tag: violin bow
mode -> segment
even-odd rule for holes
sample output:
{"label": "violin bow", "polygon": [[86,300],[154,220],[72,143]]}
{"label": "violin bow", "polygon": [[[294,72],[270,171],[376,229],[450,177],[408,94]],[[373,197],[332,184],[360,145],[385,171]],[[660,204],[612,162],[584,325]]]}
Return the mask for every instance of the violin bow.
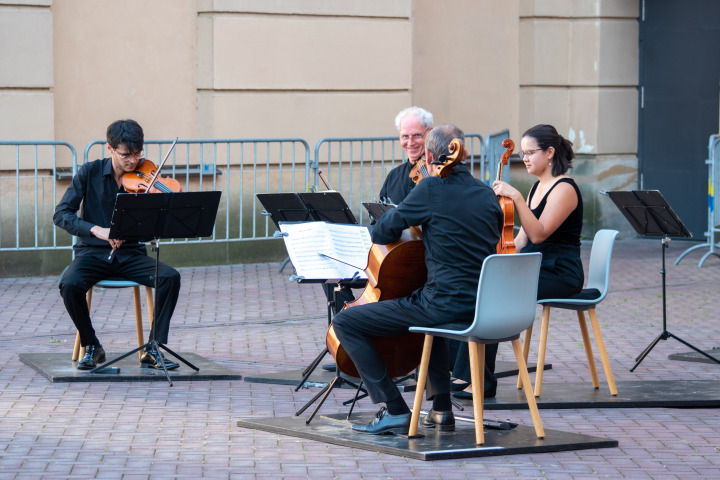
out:
{"label": "violin bow", "polygon": [[162,161],[159,165],[156,171],[148,185],[146,189],[145,193],[149,192],[152,187],[159,176],[161,170],[175,146],[178,141],[178,137],[176,137],[165,156]]}

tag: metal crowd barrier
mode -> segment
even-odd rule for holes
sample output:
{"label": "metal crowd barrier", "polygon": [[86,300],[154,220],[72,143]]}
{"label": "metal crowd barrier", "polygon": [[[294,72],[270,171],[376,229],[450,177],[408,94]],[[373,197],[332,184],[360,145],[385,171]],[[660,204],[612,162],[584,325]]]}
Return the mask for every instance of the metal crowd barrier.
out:
{"label": "metal crowd barrier", "polygon": [[[369,223],[369,217],[362,206],[363,202],[379,201],[379,193],[384,180],[390,170],[405,161],[398,137],[347,137],[325,138],[318,141],[314,150],[314,160],[310,167],[313,179],[312,189],[324,188],[323,180],[329,189],[339,191],[343,196],[359,223]],[[486,162],[483,137],[478,134],[466,134],[465,147],[468,152],[467,164],[472,173],[478,178],[485,178]]]}
{"label": "metal crowd barrier", "polygon": [[[255,196],[260,193],[302,192],[318,188],[321,170],[331,188],[340,191],[360,223],[367,223],[369,219],[361,204],[378,199],[380,188],[388,172],[404,160],[398,137],[354,137],[350,138],[323,138],[316,144],[312,160],[307,142],[299,138],[244,139],[202,139],[178,140],[160,175],[173,177],[181,183],[184,191],[202,191],[219,190],[223,192],[213,235],[202,239],[174,239],[167,242],[179,244],[247,241],[273,238],[275,227],[268,217],[263,215],[263,208]],[[72,236],[51,224],[54,210],[79,166],[76,150],[70,143],[55,141],[0,141],[0,252],[59,250],[72,251]],[[468,155],[467,163],[475,177],[492,182],[492,163],[498,161],[486,153],[486,143],[480,134],[467,134],[465,145]],[[145,157],[159,165],[172,140],[147,140],[145,144]],[[85,146],[82,163],[109,156],[104,140],[96,140]]]}
{"label": "metal crowd barrier", "polygon": [[686,255],[695,250],[708,248],[708,251],[703,255],[698,264],[699,268],[711,254],[720,257],[720,242],[715,241],[716,235],[720,233],[720,198],[714,194],[715,190],[720,187],[720,135],[711,135],[709,139],[709,156],[705,163],[708,165],[708,211],[707,215],[708,221],[708,228],[705,233],[706,243],[694,246],[687,249],[674,262],[676,266]]}
{"label": "metal crowd barrier", "polygon": [[[223,192],[214,231],[211,237],[199,239],[173,239],[165,242],[175,244],[208,243],[219,241],[237,242],[272,238],[275,228],[267,217],[262,215],[262,206],[255,197],[259,193],[272,193],[306,191],[308,183],[309,146],[305,140],[297,138],[272,138],[268,139],[201,139],[179,140],[159,175],[173,177],[181,183],[184,191],[208,191],[219,190]],[[173,140],[145,140],[145,157],[159,166]],[[96,140],[86,146],[83,158],[84,162],[107,155],[104,140]],[[99,145],[101,151],[91,157],[91,152],[96,151]],[[303,173],[299,175],[298,168],[303,168]]]}
{"label": "metal crowd barrier", "polygon": [[73,165],[69,175],[74,174],[77,163],[76,149],[68,143],[59,141],[0,141],[0,252],[38,250],[71,250],[70,237],[64,235],[62,230],[58,239],[58,229],[51,223],[54,209],[65,190],[58,191],[56,179],[59,171],[58,162]]}

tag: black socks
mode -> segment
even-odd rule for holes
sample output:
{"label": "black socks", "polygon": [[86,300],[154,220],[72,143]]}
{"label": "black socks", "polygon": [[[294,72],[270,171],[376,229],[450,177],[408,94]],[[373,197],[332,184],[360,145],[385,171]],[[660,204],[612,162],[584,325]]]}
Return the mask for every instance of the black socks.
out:
{"label": "black socks", "polygon": [[[410,413],[410,410],[402,396],[398,396],[397,398],[390,401],[386,402],[387,409],[389,414],[394,415],[400,415]],[[449,394],[448,397],[449,400]]]}
{"label": "black socks", "polygon": [[448,411],[452,410],[452,405],[449,392],[448,394],[438,394],[434,395],[433,400],[433,410],[438,411]]}

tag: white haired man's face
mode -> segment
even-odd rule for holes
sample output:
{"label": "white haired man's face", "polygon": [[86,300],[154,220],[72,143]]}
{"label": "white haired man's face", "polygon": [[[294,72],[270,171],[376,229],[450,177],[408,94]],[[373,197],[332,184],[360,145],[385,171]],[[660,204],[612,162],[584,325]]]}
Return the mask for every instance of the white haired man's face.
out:
{"label": "white haired man's face", "polygon": [[415,115],[409,114],[404,117],[400,123],[399,135],[401,146],[411,163],[415,164],[424,154],[425,135],[429,129],[426,129]]}

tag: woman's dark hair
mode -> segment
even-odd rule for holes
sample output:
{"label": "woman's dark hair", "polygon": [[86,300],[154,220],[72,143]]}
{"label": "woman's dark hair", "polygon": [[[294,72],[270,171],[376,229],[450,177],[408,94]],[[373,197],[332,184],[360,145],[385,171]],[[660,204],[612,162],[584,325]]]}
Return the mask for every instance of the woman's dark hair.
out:
{"label": "woman's dark hair", "polygon": [[529,129],[523,133],[522,137],[530,137],[536,140],[537,146],[546,152],[550,146],[554,148],[555,152],[552,164],[552,175],[557,176],[565,174],[572,165],[572,160],[575,156],[572,146],[572,142],[566,139],[558,133],[554,126],[545,124],[539,124]]}
{"label": "woman's dark hair", "polygon": [[129,149],[131,153],[136,153],[142,151],[144,147],[144,135],[142,127],[134,120],[129,119],[125,120],[119,120],[114,122],[108,126],[106,134],[108,144],[114,149],[123,144]]}

